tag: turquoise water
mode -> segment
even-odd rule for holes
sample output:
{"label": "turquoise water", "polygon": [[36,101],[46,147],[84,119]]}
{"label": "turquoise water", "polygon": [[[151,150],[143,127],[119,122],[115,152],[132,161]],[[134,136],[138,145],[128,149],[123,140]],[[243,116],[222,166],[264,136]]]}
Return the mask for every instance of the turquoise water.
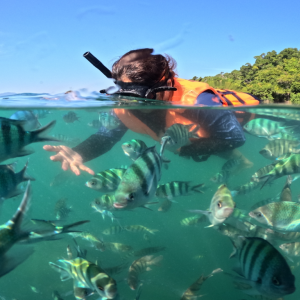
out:
{"label": "turquoise water", "polygon": [[[158,230],[154,235],[150,235],[151,243],[143,239],[144,232],[124,232],[114,235],[103,235],[102,230],[118,224],[106,217],[105,219],[91,208],[90,203],[102,194],[85,186],[85,182],[93,176],[82,171],[80,176],[71,175],[57,185],[51,187],[51,182],[61,171],[60,162],[52,162],[49,158],[52,154],[42,149],[44,144],[60,145],[65,143],[57,142],[37,143],[26,146],[35,152],[28,156],[13,158],[1,163],[6,164],[17,161],[16,171],[21,170],[29,158],[27,174],[35,178],[32,184],[32,203],[27,217],[36,219],[55,220],[54,206],[60,198],[68,198],[67,203],[73,208],[65,223],[70,223],[82,220],[90,220],[90,223],[80,226],[78,230],[87,231],[105,242],[117,242],[132,246],[136,250],[152,246],[165,246],[165,250],[154,255],[164,255],[160,266],[153,266],[151,271],[141,274],[140,279],[144,282],[140,300],[161,299],[179,299],[185,290],[202,274],[207,275],[219,268],[234,275],[232,269],[237,259],[229,259],[232,249],[232,244],[229,238],[222,235],[213,228],[207,228],[209,221],[194,226],[182,226],[179,221],[192,215],[187,209],[207,209],[215,192],[220,184],[210,180],[221,168],[226,160],[217,156],[212,156],[205,162],[197,163],[166,151],[165,156],[171,160],[168,170],[163,169],[160,184],[172,181],[191,181],[195,184],[205,183],[204,193],[177,198],[169,211],[162,213],[157,210],[163,201],[154,197],[150,202],[159,201],[158,205],[151,205],[152,211],[138,207],[132,211],[117,211],[113,214],[119,218],[121,225],[141,225]],[[115,99],[111,101],[107,98],[96,99],[96,95],[83,96],[79,94],[68,99],[65,95],[29,94],[15,95],[0,95],[1,117],[9,117],[18,110],[36,108],[49,110],[51,113],[39,120],[42,126],[56,119],[56,124],[48,135],[53,136],[60,134],[73,138],[79,138],[83,141],[98,130],[88,126],[89,122],[98,118],[99,113],[113,108],[156,109],[176,108],[173,106],[163,106],[152,101],[144,102],[137,99],[132,105],[129,99]],[[58,259],[67,258],[66,248],[69,244],[74,249],[72,237],[66,234],[56,241],[45,241],[34,244],[34,253],[23,263],[14,270],[0,279],[0,296],[6,299],[52,299],[52,291],[58,290],[63,299],[75,299],[72,293],[73,284],[71,279],[62,283],[59,274],[49,267],[49,262],[56,263]],[[253,167],[244,170],[238,174],[230,177],[228,184],[230,190],[249,181],[252,175],[260,168],[271,163],[258,153],[267,144],[269,140],[246,134],[246,143],[238,150],[253,163]],[[161,146],[150,138],[127,130],[122,140],[115,145],[112,150],[100,157],[86,163],[88,167],[97,172],[126,165],[130,166],[133,162],[123,154],[121,144],[134,138],[142,139],[148,146],[156,145],[157,150]],[[207,280],[201,288],[199,294],[204,295],[203,299],[251,299],[251,297],[235,289],[230,276],[220,273]],[[274,184],[234,198],[237,207],[249,211],[252,204],[269,197],[274,197],[280,193],[286,180],[286,176],[276,180]],[[123,263],[124,254],[108,251],[100,252],[87,241],[77,238],[78,243],[82,249],[87,249],[88,253],[87,259],[92,262],[97,262],[101,267],[106,268]],[[261,117],[270,118],[270,113],[280,112],[280,121],[287,121],[297,125],[297,119],[300,112],[298,107],[283,106],[279,107],[263,106],[259,108],[247,108],[252,112],[259,113]],[[121,273],[111,276],[118,281],[118,289],[121,299],[135,299],[136,292],[129,288],[125,279],[128,273],[128,268],[135,258],[129,258],[125,269]],[[0,223],[4,224],[12,217],[22,198],[22,194],[14,198],[5,200],[1,208]],[[296,292],[285,299],[299,299],[299,268],[291,270],[296,278]],[[72,110],[80,117],[79,122],[65,123],[63,115]],[[299,181],[295,181],[291,187],[294,201],[297,201],[300,190]],[[288,261],[289,265],[296,265],[297,257],[294,262]],[[88,299],[99,299],[94,294]],[[31,286],[35,287],[37,292],[32,291]],[[199,107],[191,109],[204,109]]]}

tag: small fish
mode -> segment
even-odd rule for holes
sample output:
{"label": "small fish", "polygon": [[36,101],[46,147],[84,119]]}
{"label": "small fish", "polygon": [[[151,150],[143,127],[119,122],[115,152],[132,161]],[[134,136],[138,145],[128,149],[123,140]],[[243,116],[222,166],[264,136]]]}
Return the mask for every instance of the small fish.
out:
{"label": "small fish", "polygon": [[167,199],[165,199],[162,203],[158,209],[158,211],[163,212],[167,212],[171,207],[173,202]]}
{"label": "small fish", "polygon": [[95,209],[96,211],[101,210],[115,210],[114,205],[113,206],[115,199],[114,195],[105,194],[100,197],[93,199],[95,200],[91,203],[91,207]]}
{"label": "small fish", "polygon": [[175,198],[178,197],[192,195],[193,193],[191,192],[203,193],[202,191],[197,188],[201,188],[204,184],[199,184],[192,186],[190,186],[190,182],[188,181],[173,181],[168,183],[164,184],[158,186],[155,195],[159,198],[167,199],[171,201]]}
{"label": "small fish", "polygon": [[284,253],[291,257],[299,257],[300,255],[300,243],[298,242],[292,242],[294,243],[289,243],[281,244],[279,247]]}
{"label": "small fish", "polygon": [[251,181],[255,181],[258,182],[262,180],[263,179],[259,179],[263,176],[267,174],[272,170],[273,170],[273,169],[277,162],[275,162],[273,163],[268,165],[261,168],[255,172],[252,176]]}
{"label": "small fish", "polygon": [[268,139],[273,140],[280,139],[293,141],[297,141],[299,139],[296,137],[292,135],[294,134],[288,134],[284,132],[280,132],[277,134],[275,134],[269,137],[271,138]]}
{"label": "small fish", "polygon": [[[180,148],[187,145],[191,144],[190,139],[190,138],[194,138],[199,139],[199,135],[198,137],[197,132],[199,130],[199,126],[194,124],[185,125],[177,123],[169,127],[165,132],[164,136],[169,136],[170,138],[167,142],[165,148],[170,151],[175,152]],[[191,130],[192,127],[196,127],[195,128]]]}
{"label": "small fish", "polygon": [[281,157],[287,154],[292,153],[299,153],[300,149],[297,149],[300,143],[298,141],[294,141],[279,139],[270,142],[263,148],[259,152],[261,155],[268,159],[274,160],[279,157]]}
{"label": "small fish", "polygon": [[63,299],[58,292],[59,291],[53,291],[52,296],[53,299],[56,300],[63,300]]}
{"label": "small fish", "polygon": [[251,288],[250,290],[245,292],[249,294],[260,294],[267,297],[275,298],[294,293],[295,291],[295,278],[291,272],[290,268],[282,255],[266,240],[259,238],[247,238],[239,237],[234,243],[235,250],[231,257],[237,256],[239,263],[239,267],[234,269],[241,277],[237,276],[234,277],[234,281],[249,284]]}
{"label": "small fish", "polygon": [[34,181],[36,179],[26,176],[26,172],[28,165],[28,161],[20,172],[16,173],[14,171],[15,167],[15,163],[6,165],[0,165],[0,200],[2,200],[14,197],[22,193],[22,192],[19,188],[18,190],[18,185],[22,182],[30,180]]}
{"label": "small fish", "polygon": [[115,217],[111,211],[105,210],[101,210],[97,208],[96,211],[100,213],[101,213],[103,219],[105,219],[105,215],[106,216],[110,218],[113,223],[114,220],[118,220],[119,219]]}
{"label": "small fish", "polygon": [[146,247],[148,248],[144,248],[140,250],[138,250],[133,252],[133,255],[138,257],[143,256],[154,254],[158,252],[163,251],[167,248],[165,247]]}
{"label": "small fish", "polygon": [[34,109],[30,111],[39,119],[45,118],[46,117],[50,114],[52,114],[52,112],[48,110],[40,109]]}
{"label": "small fish", "polygon": [[260,180],[263,179],[265,180],[264,184],[262,187],[268,182],[272,182],[274,180],[286,175],[292,175],[298,173],[300,173],[300,154],[291,154],[290,156],[279,161],[275,164],[274,165],[273,169],[268,173],[264,175],[259,178]]}
{"label": "small fish", "polygon": [[132,290],[136,290],[140,282],[140,281],[139,277],[141,273],[151,270],[150,266],[159,264],[163,257],[161,256],[155,257],[152,255],[148,255],[140,258],[134,261],[130,266],[128,275],[127,282],[129,286]]}
{"label": "small fish", "polygon": [[[156,191],[161,175],[163,159],[162,157],[163,153],[158,154],[154,145],[153,147],[147,148],[133,163],[125,172],[115,194],[115,198],[116,200],[114,204],[115,208],[120,209],[132,209],[138,207],[145,207],[145,204],[155,195]],[[160,147],[164,148],[165,142],[168,140],[165,140],[164,144]]]}
{"label": "small fish", "polygon": [[74,294],[77,299],[86,299],[87,296],[95,293],[103,298],[100,299],[115,299],[118,294],[116,281],[111,277],[100,267],[96,264],[89,261],[85,259],[85,257],[77,246],[77,257],[73,259],[66,260],[62,259],[58,260],[61,265],[57,265],[51,262],[49,264],[52,268],[61,274],[61,280],[64,281],[69,279],[73,279]]}
{"label": "small fish", "polygon": [[126,225],[128,226],[124,226],[124,228],[126,231],[133,232],[147,232],[151,234],[155,234],[155,232],[159,231],[155,229],[150,229],[144,226],[140,225]]}
{"label": "small fish", "polygon": [[218,183],[227,183],[228,179],[229,180],[231,173],[229,170],[221,170],[221,171],[217,173],[211,178],[209,179],[213,182]]}
{"label": "small fish", "polygon": [[220,272],[222,272],[222,270],[220,269],[216,269],[210,274],[206,276],[202,275],[184,292],[180,299],[181,300],[194,300],[201,297],[203,295],[198,295],[198,293],[203,283],[209,278],[213,276],[213,274]]}
{"label": "small fish", "polygon": [[242,157],[238,157],[240,158],[233,158],[228,160],[224,163],[222,167],[222,171],[232,171],[232,169],[233,169],[239,165],[242,161]]}
{"label": "small fish", "polygon": [[232,196],[235,197],[237,195],[244,195],[249,193],[256,189],[257,189],[262,186],[263,182],[259,181],[251,181],[248,183],[235,188],[235,189],[231,191]]}
{"label": "small fish", "polygon": [[180,221],[180,224],[184,226],[195,226],[199,225],[199,224],[204,222],[206,219],[205,215],[198,217],[200,216],[196,215],[194,216],[185,218]]}
{"label": "small fish", "polygon": [[10,119],[15,120],[20,120],[25,122],[22,125],[24,131],[29,131],[37,129],[41,127],[41,125],[37,118],[37,117],[33,112],[29,110],[30,111],[18,111],[11,116],[10,115]]}
{"label": "small fish", "polygon": [[120,252],[125,252],[132,251],[133,248],[131,246],[120,243],[116,243],[106,242],[104,243],[105,249],[115,252],[119,253]]}
{"label": "small fish", "polygon": [[141,140],[137,139],[132,139],[131,141],[123,143],[122,146],[121,146],[125,154],[126,155],[131,159],[134,161],[147,149],[147,145]]}
{"label": "small fish", "polygon": [[80,238],[89,242],[90,242],[92,247],[96,247],[98,249],[103,248],[105,247],[103,241],[99,239],[90,233],[88,232],[72,232],[67,234],[71,235],[74,239],[75,238],[81,237]]}
{"label": "small fish", "polygon": [[37,288],[33,286],[29,286],[31,290],[35,293],[39,294],[40,293]]}
{"label": "small fish", "polygon": [[1,162],[10,158],[18,157],[28,155],[32,153],[31,151],[22,149],[26,146],[32,143],[39,142],[53,141],[57,141],[56,139],[49,137],[43,137],[42,135],[51,129],[55,125],[56,121],[53,121],[47,125],[37,130],[33,131],[24,131],[23,126],[25,121],[7,119],[5,118],[0,118],[0,162]]}
{"label": "small fish", "polygon": [[102,126],[102,122],[98,119],[94,120],[93,120],[87,124],[88,126],[93,128],[98,129]]}
{"label": "small fish", "polygon": [[84,184],[88,187],[103,193],[113,192],[116,191],[127,169],[123,168],[113,168],[115,169],[110,169],[100,172],[95,175],[88,181]]}
{"label": "small fish", "polygon": [[67,198],[60,198],[56,203],[54,209],[55,215],[57,220],[62,220],[66,219],[72,210],[72,207],[67,205]]}
{"label": "small fish", "polygon": [[69,113],[63,115],[63,120],[67,123],[75,123],[73,122],[77,121],[79,122],[79,118],[75,112],[71,111],[67,112]]}
{"label": "small fish", "polygon": [[62,142],[66,145],[69,146],[73,146],[78,145],[81,141],[81,139],[77,137],[73,137],[67,136],[63,134],[53,134],[52,136],[58,140],[60,141],[58,142]]}
{"label": "small fish", "polygon": [[293,202],[284,201],[278,202],[270,203],[264,206],[258,208],[250,212],[249,215],[250,217],[255,219],[258,222],[267,226],[272,227],[272,229],[279,231],[287,232],[292,231],[300,231],[300,204]]}
{"label": "small fish", "polygon": [[208,211],[198,210],[189,210],[189,212],[203,214],[207,216],[211,224],[211,226],[214,226],[224,222],[233,212],[235,207],[235,203],[232,198],[231,192],[229,190],[226,186],[227,185],[221,185],[218,189],[216,193],[214,195],[211,201],[210,207]]}
{"label": "small fish", "polygon": [[243,128],[249,133],[256,136],[261,137],[265,137],[269,138],[273,135],[282,132],[288,133],[288,131],[290,127],[283,126],[283,123],[274,121],[267,119],[262,118],[258,118],[252,120],[246,124],[245,124]]}
{"label": "small fish", "polygon": [[114,113],[101,112],[100,114],[99,112],[99,120],[101,121],[103,128],[104,126],[107,130],[111,130],[115,129],[120,126],[121,122],[116,115],[112,114]]}
{"label": "small fish", "polygon": [[125,229],[124,227],[117,225],[119,226],[114,226],[109,228],[102,231],[103,234],[108,235],[112,235],[119,234],[119,233],[124,231]]}

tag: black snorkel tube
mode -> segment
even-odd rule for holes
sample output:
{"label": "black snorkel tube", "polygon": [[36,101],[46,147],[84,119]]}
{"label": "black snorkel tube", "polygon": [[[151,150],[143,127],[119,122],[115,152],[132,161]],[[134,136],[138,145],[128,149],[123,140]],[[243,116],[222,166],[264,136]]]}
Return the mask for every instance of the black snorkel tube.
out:
{"label": "black snorkel tube", "polygon": [[[127,96],[145,98],[152,99],[156,99],[156,93],[164,91],[174,91],[178,90],[174,87],[164,86],[152,87],[138,83],[130,82],[125,82],[114,80],[114,83],[118,86],[118,90],[112,93],[109,92],[109,90],[116,90],[110,86],[109,88],[100,90],[100,93],[105,93],[109,95],[113,94]],[[112,74],[110,70],[106,67],[94,56],[89,52],[85,52],[83,55],[91,64],[104,74],[107,78],[112,79]]]}
{"label": "black snorkel tube", "polygon": [[112,74],[110,70],[106,67],[94,56],[89,52],[85,52],[83,55],[90,63],[100,71],[108,78],[112,78]]}

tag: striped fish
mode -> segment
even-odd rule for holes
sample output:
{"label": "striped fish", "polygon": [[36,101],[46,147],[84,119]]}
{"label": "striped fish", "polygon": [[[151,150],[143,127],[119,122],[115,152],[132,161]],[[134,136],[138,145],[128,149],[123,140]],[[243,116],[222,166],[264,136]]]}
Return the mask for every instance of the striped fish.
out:
{"label": "striped fish", "polygon": [[232,198],[231,192],[229,190],[226,186],[227,185],[221,185],[216,192],[213,197],[211,201],[210,207],[208,211],[200,210],[187,210],[190,212],[195,213],[202,214],[206,215],[209,220],[211,224],[211,226],[214,226],[224,222],[233,212],[235,207],[235,203]]}
{"label": "striped fish", "polygon": [[284,132],[280,132],[277,134],[272,135],[269,139],[271,140],[282,139],[286,140],[295,141],[299,140],[299,138],[297,138],[297,137],[293,135],[293,133],[288,134]]}
{"label": "striped fish", "polygon": [[203,193],[203,192],[197,189],[205,184],[200,184],[192,186],[190,186],[190,182],[188,181],[173,181],[168,183],[164,184],[158,186],[155,195],[159,198],[161,198],[171,200],[177,197],[184,196],[192,195],[192,192]]}
{"label": "striped fish", "polygon": [[11,158],[23,156],[31,154],[32,152],[28,150],[22,149],[29,144],[37,142],[56,141],[56,139],[49,137],[43,137],[42,134],[44,134],[48,131],[55,125],[56,121],[53,121],[47,125],[37,130],[33,131],[25,131],[22,126],[24,125],[24,121],[7,119],[8,118],[0,118],[0,162]]}
{"label": "striped fish", "polygon": [[142,256],[151,255],[158,252],[163,251],[167,248],[165,247],[146,247],[148,248],[144,248],[140,250],[138,250],[133,252],[133,255],[138,257]]}
{"label": "striped fish", "polygon": [[114,235],[119,233],[125,230],[125,228],[121,226],[115,226],[108,228],[102,231],[103,234],[108,235]]}
{"label": "striped fish", "polygon": [[180,299],[181,300],[194,300],[201,297],[203,295],[199,295],[198,292],[199,292],[202,285],[207,279],[213,276],[213,274],[220,272],[222,272],[222,270],[220,269],[216,269],[210,274],[206,276],[202,275],[184,292]]}
{"label": "striped fish", "polygon": [[117,285],[115,280],[105,273],[106,272],[97,265],[89,261],[82,257],[78,256],[76,259],[66,260],[62,259],[58,261],[63,265],[61,266],[55,264],[51,262],[49,264],[52,268],[61,274],[61,280],[64,281],[69,279],[73,279],[74,292],[76,299],[85,299],[89,294],[96,293],[105,299],[114,299],[117,295]]}
{"label": "striped fish", "polygon": [[221,170],[221,171],[217,173],[211,178],[210,179],[212,182],[219,183],[219,184],[224,183],[226,184],[228,180],[229,179],[231,174],[229,170]]}
{"label": "striped fish", "polygon": [[94,200],[91,204],[91,208],[92,206],[95,210],[99,209],[114,210],[115,210],[114,205],[115,198],[113,194],[112,195],[108,194],[106,194],[99,197],[94,199]]}
{"label": "striped fish", "polygon": [[274,166],[278,162],[275,162],[271,164],[263,167],[256,171],[252,176],[251,181],[254,181],[258,182],[260,181],[260,177],[261,177],[267,174],[272,170],[273,170]]}
{"label": "striped fish", "polygon": [[266,158],[271,160],[275,160],[276,158],[281,157],[287,154],[292,153],[299,153],[300,149],[295,148],[300,145],[298,141],[294,141],[279,139],[270,142],[263,148],[259,152],[260,154]]}
{"label": "striped fish", "polygon": [[[185,125],[177,123],[169,127],[166,131],[164,135],[165,136],[169,136],[170,138],[165,147],[170,151],[175,152],[180,148],[187,145],[191,144],[190,139],[190,138],[194,138],[199,139],[199,137],[196,132],[199,130],[199,126],[194,124]],[[195,128],[190,131],[194,126]]]}
{"label": "striped fish", "polygon": [[234,269],[241,277],[235,276],[233,280],[239,283],[244,283],[249,285],[250,289],[245,290],[244,292],[252,295],[259,294],[268,297],[275,298],[294,293],[295,289],[295,278],[291,272],[290,268],[282,255],[266,240],[259,238],[249,238],[239,237],[234,243],[235,250],[231,257],[237,256],[239,263],[239,267]]}
{"label": "striped fish", "polygon": [[275,164],[274,165],[273,169],[268,173],[260,177],[259,178],[260,181],[262,179],[265,180],[263,185],[262,187],[267,183],[286,175],[290,175],[300,173],[300,154],[292,154],[289,156],[279,161]]}
{"label": "striped fish", "polygon": [[130,288],[133,290],[137,289],[138,286],[140,282],[139,277],[140,274],[146,271],[150,271],[151,270],[150,266],[154,265],[158,265],[159,263],[162,259],[162,255],[154,258],[153,255],[148,255],[140,258],[134,261],[130,266],[128,275],[127,282]]}
{"label": "striped fish", "polygon": [[131,250],[133,249],[130,245],[126,245],[121,243],[105,242],[104,245],[106,250],[109,250],[116,253],[123,252],[133,251]]}
{"label": "striped fish", "polygon": [[285,132],[288,133],[288,130],[292,128],[290,127],[284,127],[282,122],[278,122],[263,118],[259,118],[252,120],[246,124],[245,124],[243,128],[249,133],[256,136],[269,138],[273,135],[277,134],[281,132]]}
{"label": "striped fish", "polygon": [[299,203],[284,201],[276,202],[270,203],[258,208],[252,210],[249,214],[250,217],[253,218],[260,223],[272,228],[272,229],[283,232],[293,232],[300,231],[300,205]]}
{"label": "striped fish", "polygon": [[121,146],[125,154],[129,157],[134,161],[147,149],[147,145],[141,140],[137,139],[132,139],[131,141],[123,143],[122,146]]}
{"label": "striped fish", "polygon": [[102,193],[107,193],[116,191],[126,170],[125,168],[113,168],[115,169],[110,169],[100,172],[95,175],[88,181],[84,184],[88,187],[98,191]]}
{"label": "striped fish", "polygon": [[206,221],[206,217],[204,216],[200,216],[196,215],[194,216],[185,218],[180,221],[180,224],[184,226],[196,226],[205,221]]}
{"label": "striped fish", "polygon": [[144,226],[140,225],[128,225],[124,227],[125,230],[131,232],[147,232],[153,234],[159,230],[154,229],[150,229]]}
{"label": "striped fish", "polygon": [[232,196],[235,197],[237,195],[244,195],[249,193],[258,188],[262,186],[263,183],[264,182],[259,179],[259,181],[251,181],[248,183],[235,188],[235,189],[231,191]]}
{"label": "striped fish", "polygon": [[138,207],[144,206],[155,194],[159,181],[161,177],[162,161],[161,156],[157,153],[155,146],[146,149],[134,162],[126,171],[123,176],[119,185],[115,193],[115,198],[116,200],[114,204],[115,208],[120,209],[132,209]]}

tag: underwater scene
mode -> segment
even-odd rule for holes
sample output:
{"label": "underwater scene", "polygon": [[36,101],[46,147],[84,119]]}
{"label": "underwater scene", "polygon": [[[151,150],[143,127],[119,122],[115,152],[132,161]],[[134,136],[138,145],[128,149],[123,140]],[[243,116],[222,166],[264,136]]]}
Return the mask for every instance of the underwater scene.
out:
{"label": "underwater scene", "polygon": [[[99,99],[97,93],[84,97],[79,92],[55,95],[41,94],[1,94],[0,129],[0,277],[0,300],[79,299],[118,299],[122,300],[187,299],[299,299],[300,293],[300,150],[300,108],[288,105],[283,106],[267,105],[227,108],[222,107],[178,106],[163,102],[122,97],[110,98],[104,96]],[[234,122],[238,130],[233,140],[226,137],[226,133],[210,131],[217,119],[222,119],[224,130]],[[208,126],[202,124],[203,115]]]}

